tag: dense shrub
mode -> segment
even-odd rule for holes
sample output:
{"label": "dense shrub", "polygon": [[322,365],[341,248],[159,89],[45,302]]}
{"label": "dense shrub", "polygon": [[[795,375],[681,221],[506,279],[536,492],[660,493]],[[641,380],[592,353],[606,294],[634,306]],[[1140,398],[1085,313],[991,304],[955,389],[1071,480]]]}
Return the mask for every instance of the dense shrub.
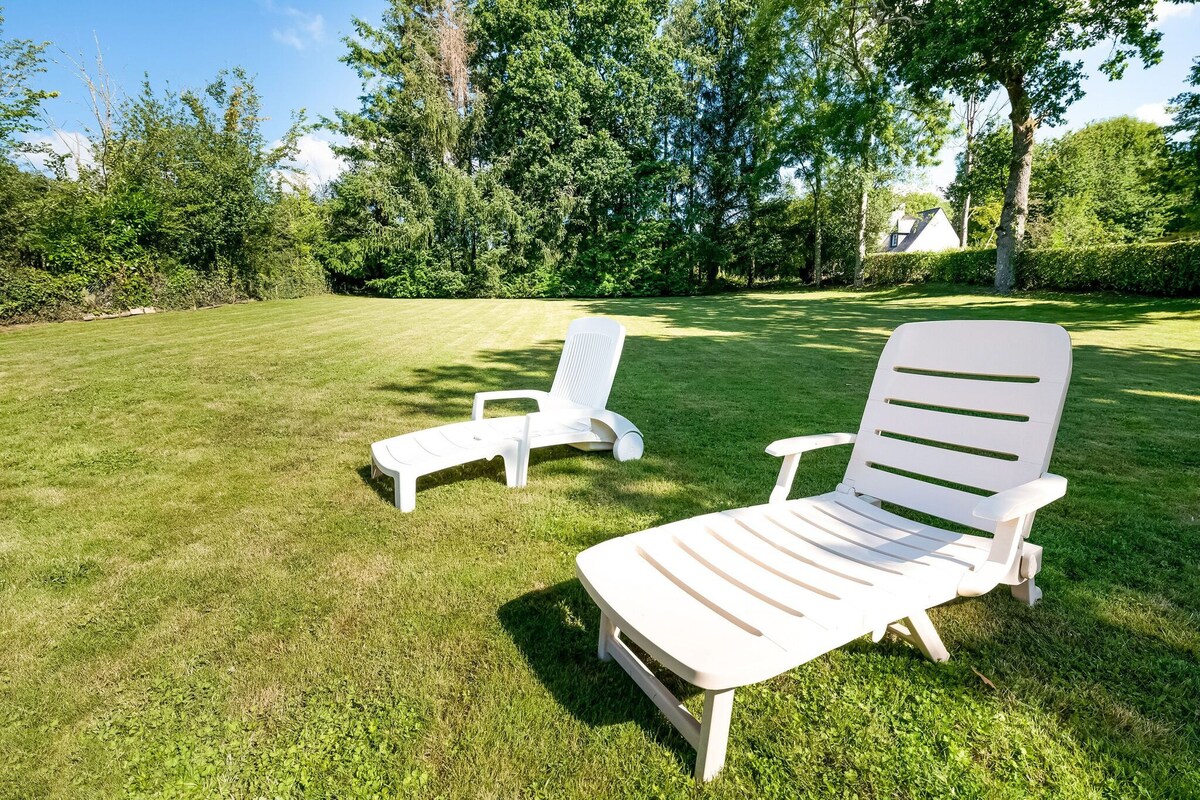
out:
{"label": "dense shrub", "polygon": [[921,252],[868,255],[864,265],[864,281],[869,284],[882,285],[927,282],[940,282],[978,284],[993,282],[995,267],[995,249],[976,248],[972,249],[937,252]]}
{"label": "dense shrub", "polygon": [[[1118,245],[1080,248],[1025,250],[1017,258],[1017,285],[1023,289],[1104,290],[1159,295],[1200,296],[1200,239],[1167,243]],[[867,284],[888,285],[929,281],[974,284],[990,284],[994,277],[995,249],[974,249],[929,253],[872,254],[867,259],[864,272]]]}
{"label": "dense shrub", "polygon": [[245,300],[295,297],[328,290],[321,259],[325,254],[327,213],[303,183],[289,176],[287,166],[303,128],[298,121],[274,146],[263,136],[258,96],[248,76],[238,70],[222,74],[202,92],[155,93],[147,83],[139,95],[119,101],[107,134],[89,141],[89,160],[71,165],[72,156],[48,156],[45,174],[24,173],[0,152],[0,322],[51,320],[144,307],[191,308]]}
{"label": "dense shrub", "polygon": [[1121,245],[1057,250],[1032,250],[1022,253],[1018,263],[1018,279],[1022,287],[1033,289],[1049,288],[1073,290],[1107,290],[1157,295],[1200,296],[1200,239],[1160,244]]}
{"label": "dense shrub", "polygon": [[50,318],[66,316],[84,305],[86,281],[83,277],[75,274],[58,275],[39,269],[25,268],[21,269],[0,269],[0,321],[26,321],[39,318]]}
{"label": "dense shrub", "polygon": [[178,264],[166,264],[155,270],[123,271],[95,280],[74,272],[58,273],[36,268],[0,268],[0,324],[79,318],[86,314],[114,313],[143,306],[174,310],[194,309],[254,299],[286,299],[322,293],[328,290],[322,267],[313,259],[299,259],[277,252],[267,267],[248,285],[232,269],[206,274]]}

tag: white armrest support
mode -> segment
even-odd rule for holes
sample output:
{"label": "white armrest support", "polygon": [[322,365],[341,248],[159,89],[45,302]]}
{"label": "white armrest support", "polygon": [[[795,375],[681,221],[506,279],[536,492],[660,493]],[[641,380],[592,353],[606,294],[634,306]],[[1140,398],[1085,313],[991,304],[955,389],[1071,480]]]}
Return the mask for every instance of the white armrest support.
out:
{"label": "white armrest support", "polygon": [[853,443],[857,437],[853,434],[847,433],[828,433],[826,434],[799,436],[778,440],[770,444],[765,450],[769,455],[781,457],[792,455],[798,455],[809,451],[826,447]]}
{"label": "white armrest support", "polygon": [[1067,488],[1067,480],[1060,476],[1045,472],[1041,477],[1021,485],[997,493],[980,501],[973,511],[974,516],[996,522],[1006,522],[1025,516],[1036,511],[1047,504],[1064,496]]}
{"label": "white armrest support", "polygon": [[547,392],[539,390],[501,390],[475,393],[474,399],[471,420],[479,420],[484,418],[484,407],[486,402],[496,400],[521,399],[532,399],[537,401],[539,410],[543,410],[549,397]]}
{"label": "white armrest support", "polygon": [[518,445],[518,477],[516,485],[523,488],[526,484],[528,468],[534,428],[535,424],[543,422],[560,422],[564,423],[579,422],[591,423],[594,414],[603,413],[598,410],[582,408],[559,408],[551,410],[535,412],[525,415],[522,435]]}
{"label": "white armrest support", "polygon": [[988,592],[1001,582],[1009,581],[1020,560],[1021,545],[1029,529],[1030,516],[1043,506],[1064,496],[1067,485],[1066,478],[1047,473],[1034,480],[998,493],[980,501],[973,512],[976,517],[996,522],[997,526],[987,559],[961,579],[958,589],[959,596],[978,596]]}
{"label": "white armrest support", "polygon": [[809,451],[826,447],[853,443],[856,438],[854,434],[846,433],[830,433],[826,434],[793,437],[776,441],[767,447],[766,453],[784,458],[776,484],[771,493],[770,502],[784,502],[792,486],[801,454]]}

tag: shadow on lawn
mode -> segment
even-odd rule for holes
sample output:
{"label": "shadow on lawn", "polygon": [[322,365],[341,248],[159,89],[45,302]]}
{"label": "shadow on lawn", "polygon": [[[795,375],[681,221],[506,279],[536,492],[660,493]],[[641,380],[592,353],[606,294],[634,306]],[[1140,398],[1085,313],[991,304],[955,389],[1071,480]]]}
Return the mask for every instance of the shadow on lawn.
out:
{"label": "shadow on lawn", "polygon": [[[499,620],[538,679],[573,717],[585,724],[600,727],[634,721],[677,756],[683,769],[690,770],[696,754],[614,661],[600,661],[597,656],[599,612],[578,580],[569,580],[546,589],[528,593],[502,606],[498,614]],[[699,693],[697,689],[660,670],[657,674],[679,698],[688,698]]]}

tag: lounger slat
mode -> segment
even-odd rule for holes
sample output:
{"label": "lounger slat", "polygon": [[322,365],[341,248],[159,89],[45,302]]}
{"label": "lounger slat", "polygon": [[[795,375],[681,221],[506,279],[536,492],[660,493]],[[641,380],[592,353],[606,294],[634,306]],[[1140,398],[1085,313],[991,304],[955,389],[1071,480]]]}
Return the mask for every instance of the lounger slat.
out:
{"label": "lounger slat", "polygon": [[765,636],[776,643],[787,642],[800,631],[799,623],[804,617],[804,613],[796,609],[787,611],[736,585],[727,578],[707,568],[668,536],[655,536],[643,539],[635,544],[639,554],[664,575],[694,597],[699,598],[716,613],[754,633]]}
{"label": "lounger slat", "polygon": [[774,507],[757,507],[745,510],[752,513],[739,515],[738,520],[756,535],[782,552],[833,574],[852,579],[873,587],[916,597],[925,595],[927,588],[938,580],[937,573],[927,568],[928,580],[920,584],[905,580],[904,573],[899,569],[905,562],[875,553],[853,548],[843,543],[817,543],[817,537],[800,535],[801,524],[788,526],[792,521],[783,518],[784,510]]}
{"label": "lounger slat", "polygon": [[[629,540],[613,540],[592,548],[579,558],[580,578],[589,592],[601,597],[603,609],[631,639],[667,668],[698,685],[735,685],[746,672],[745,658],[767,669],[777,669],[808,652],[819,652],[830,643],[829,634],[811,619],[798,617],[794,631],[793,650],[786,649],[769,637],[756,634],[719,613],[669,579],[642,557]],[[697,631],[705,631],[703,636],[693,635]]]}
{"label": "lounger slat", "polygon": [[894,584],[898,578],[901,583],[912,577],[920,581],[937,581],[945,574],[941,565],[935,565],[927,560],[918,560],[895,555],[848,541],[793,514],[784,506],[773,509],[765,515],[790,534],[820,549],[885,572]]}
{"label": "lounger slat", "polygon": [[892,372],[872,387],[869,401],[880,402],[897,401],[983,413],[1027,417],[1031,422],[1055,423],[1055,401],[1062,395],[1062,384],[1049,381],[1034,383],[1009,383],[896,372]]}
{"label": "lounger slat", "polygon": [[852,526],[835,517],[824,513],[803,499],[786,504],[789,513],[828,534],[865,548],[936,569],[956,571],[972,567],[971,563],[937,551],[930,540],[895,530],[889,535]]}
{"label": "lounger slat", "polygon": [[440,458],[461,453],[465,448],[447,439],[438,428],[411,433],[412,440],[419,446],[435,458]]}
{"label": "lounger slat", "polygon": [[875,497],[880,497],[903,508],[927,514],[961,524],[986,530],[994,530],[994,525],[975,517],[973,512],[983,496],[868,467],[861,467],[851,464],[847,471],[847,482],[856,490]]}
{"label": "lounger slat", "polygon": [[715,536],[692,532],[671,536],[675,544],[706,567],[763,601],[812,619],[826,629],[849,626],[861,628],[864,623],[861,611],[851,603],[830,598],[802,585],[784,578],[725,544]]}
{"label": "lounger slat", "polygon": [[868,454],[867,464],[879,465],[947,482],[995,492],[1032,480],[1042,473],[1041,466],[1019,461],[1008,461],[981,455],[947,450],[922,444],[869,434],[875,440],[862,445]]}
{"label": "lounger slat", "polygon": [[705,529],[726,546],[735,549],[743,555],[784,578],[834,599],[844,599],[859,595],[872,585],[866,582],[845,577],[789,556],[727,515],[717,514],[706,517]]}
{"label": "lounger slat", "polygon": [[946,413],[870,400],[866,411],[879,431],[937,442],[952,446],[972,448],[1006,454],[1037,463],[1040,470],[1046,435],[1046,422],[1021,421]]}
{"label": "lounger slat", "polygon": [[852,497],[838,494],[835,499],[815,498],[806,501],[814,508],[849,525],[865,529],[880,536],[889,537],[903,536],[910,544],[916,536],[927,541],[929,547],[941,553],[973,564],[985,556],[990,547],[990,540],[983,537],[955,533],[938,528],[909,521]]}

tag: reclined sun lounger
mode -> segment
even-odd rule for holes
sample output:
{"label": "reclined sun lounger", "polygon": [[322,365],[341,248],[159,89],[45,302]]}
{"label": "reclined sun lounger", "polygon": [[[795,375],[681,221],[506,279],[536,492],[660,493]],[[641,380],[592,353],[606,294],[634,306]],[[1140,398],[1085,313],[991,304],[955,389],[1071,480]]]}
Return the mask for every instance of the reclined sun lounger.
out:
{"label": "reclined sun lounger", "polygon": [[[1000,584],[1011,585],[1014,596],[1032,605],[1042,596],[1033,579],[1041,568],[1041,548],[1026,542],[1036,510],[1066,493],[1066,479],[1047,473],[1071,370],[1069,335],[1056,325],[995,321],[909,323],[896,329],[883,351],[858,432],[796,437],[775,442],[766,451],[785,460],[768,504],[695,517],[604,542],[578,555],[576,573],[601,610],[599,656],[617,660],[697,751],[696,779],[710,780],[723,766],[735,688],[774,677],[868,633],[877,641],[888,631],[915,645],[929,659],[943,662],[949,656],[925,611],[960,596],[980,596]],[[851,442],[854,446],[845,477],[833,492],[805,499],[786,500],[802,452]],[[633,653],[622,635],[684,680],[705,690],[702,716],[698,721]],[[976,529],[991,536],[956,533],[882,509],[881,501]]]}
{"label": "reclined sun lounger", "polygon": [[[531,449],[566,444],[584,450],[611,450],[618,461],[637,460],[644,452],[641,432],[625,418],[605,408],[618,365],[625,335],[624,327],[615,320],[597,317],[576,320],[570,324],[551,391],[527,390],[480,392],[475,395],[471,421],[455,423],[402,435],[374,443],[371,447],[372,476],[387,475],[394,479],[395,506],[406,513],[415,509],[416,480],[420,476],[477,460],[503,457],[508,487],[525,487]],[[484,419],[484,406],[489,400],[530,399],[537,400],[539,411],[525,415]]]}

